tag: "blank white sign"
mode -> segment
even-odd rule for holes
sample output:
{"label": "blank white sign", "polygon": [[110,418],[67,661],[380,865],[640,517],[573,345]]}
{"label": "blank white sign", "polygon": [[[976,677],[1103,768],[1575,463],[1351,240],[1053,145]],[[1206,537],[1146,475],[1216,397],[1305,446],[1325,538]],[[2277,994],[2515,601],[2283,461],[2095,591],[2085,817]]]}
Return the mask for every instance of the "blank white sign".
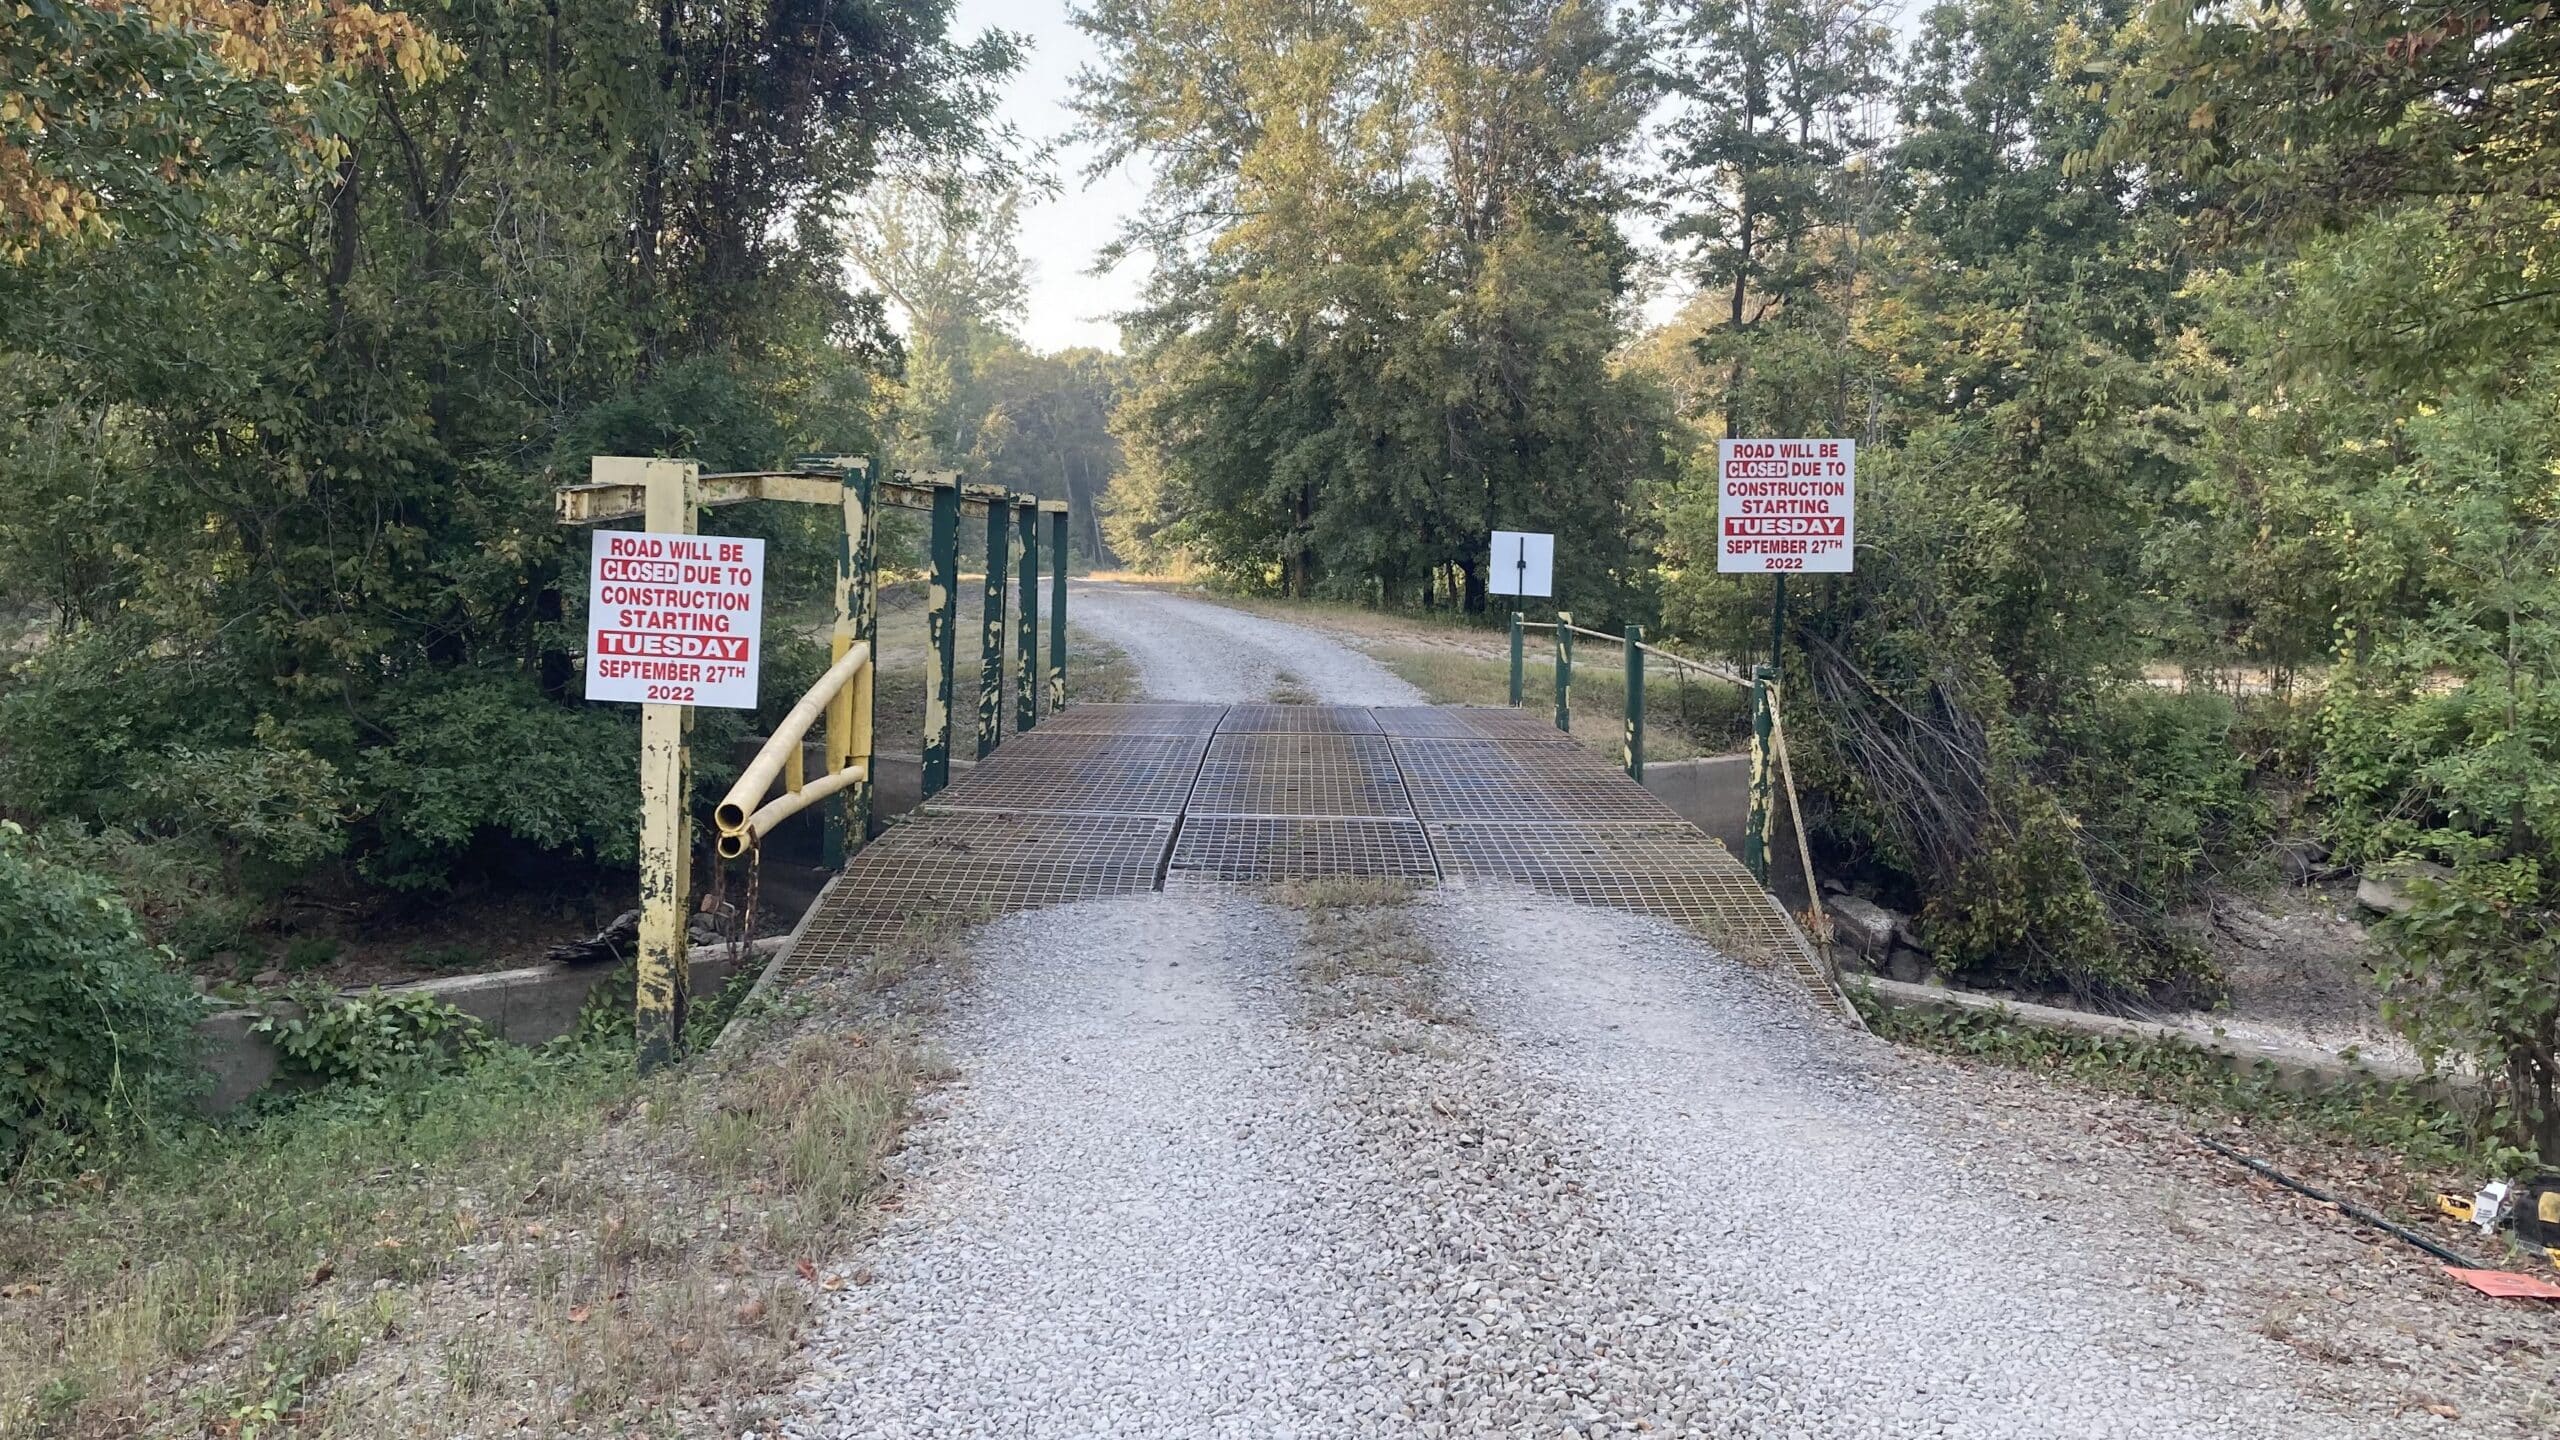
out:
{"label": "blank white sign", "polygon": [[1553,596],[1552,568],[1554,544],[1553,534],[1496,530],[1492,534],[1491,561],[1487,590],[1489,594],[1539,597]]}

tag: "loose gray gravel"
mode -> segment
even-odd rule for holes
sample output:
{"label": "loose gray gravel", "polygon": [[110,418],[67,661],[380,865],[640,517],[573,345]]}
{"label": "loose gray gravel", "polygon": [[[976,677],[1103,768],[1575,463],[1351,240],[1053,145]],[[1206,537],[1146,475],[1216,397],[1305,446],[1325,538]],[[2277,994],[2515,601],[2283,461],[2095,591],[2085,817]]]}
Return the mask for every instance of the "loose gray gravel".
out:
{"label": "loose gray gravel", "polygon": [[[2383,1270],[2373,1288],[2395,1296],[2430,1278],[2318,1228],[2277,1230],[2246,1201],[2139,1167],[2064,1108],[2024,1109],[1960,1071],[1839,1029],[1772,982],[1651,921],[1498,888],[1428,893],[1402,913],[1436,958],[1416,1004],[1345,1004],[1300,974],[1301,917],[1238,895],[1158,893],[1018,915],[984,929],[948,1034],[958,1080],[937,1095],[899,1163],[903,1198],[865,1258],[872,1280],[831,1296],[788,1436],[1319,1436],[2290,1437],[2533,1434],[2536,1396],[2500,1384],[2550,1367],[2470,1372],[2412,1334],[2434,1312],[2373,1306],[2276,1326],[2240,1266],[2307,1251],[2309,1274]],[[2286,1342],[2305,1323],[2350,1357]]]}
{"label": "loose gray gravel", "polygon": [[1145,695],[1152,700],[1221,703],[1267,700],[1284,691],[1312,704],[1393,705],[1426,704],[1426,696],[1373,659],[1322,634],[1220,605],[1143,588],[1102,582],[1077,584],[1069,608],[1076,622],[1122,650],[1135,663]]}
{"label": "loose gray gravel", "polygon": [[[785,1435],[797,1440],[867,1437],[1946,1437],[2212,1437],[2547,1436],[2560,1431],[2552,1333],[2539,1314],[2483,1309],[2423,1266],[2359,1242],[2329,1216],[2232,1183],[2157,1111],[1907,1054],[1823,1019],[1778,983],[1650,920],[1500,888],[1445,888],[1397,912],[1428,973],[1384,982],[1357,965],[1308,966],[1304,917],[1237,892],[1162,892],[1010,916],[981,930],[943,1035],[955,1080],[932,1095],[896,1166],[899,1196],[845,1290],[828,1293]],[[1152,698],[1236,702],[1288,691],[1331,703],[1418,703],[1419,694],[1362,654],[1287,624],[1144,588],[1080,584],[1075,616],[1131,655]]]}

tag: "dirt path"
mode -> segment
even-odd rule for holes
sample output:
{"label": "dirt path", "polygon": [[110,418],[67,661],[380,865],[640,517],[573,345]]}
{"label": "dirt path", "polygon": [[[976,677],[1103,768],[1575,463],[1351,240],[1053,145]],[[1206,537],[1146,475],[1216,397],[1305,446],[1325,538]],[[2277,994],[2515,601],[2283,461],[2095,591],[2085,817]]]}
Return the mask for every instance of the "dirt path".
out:
{"label": "dirt path", "polygon": [[1147,698],[1168,701],[1226,702],[1280,700],[1292,702],[1382,705],[1426,703],[1424,695],[1373,659],[1329,637],[1301,627],[1206,602],[1136,587],[1105,583],[1079,583],[1070,597],[1070,612],[1077,622],[1120,648],[1134,662]]}

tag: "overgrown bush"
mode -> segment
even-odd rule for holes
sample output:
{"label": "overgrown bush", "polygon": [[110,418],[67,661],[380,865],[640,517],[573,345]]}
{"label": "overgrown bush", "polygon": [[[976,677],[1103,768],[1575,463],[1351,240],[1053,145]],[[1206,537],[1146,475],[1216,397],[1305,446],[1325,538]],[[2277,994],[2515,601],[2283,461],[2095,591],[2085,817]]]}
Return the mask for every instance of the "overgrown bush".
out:
{"label": "overgrown bush", "polygon": [[296,997],[298,1014],[270,1013],[253,1028],[272,1042],[289,1072],[318,1081],[373,1085],[420,1079],[454,1070],[490,1053],[497,1044],[479,1020],[424,991],[411,990],[339,997],[319,990]]}
{"label": "overgrown bush", "polygon": [[630,707],[572,707],[543,701],[530,678],[506,671],[425,676],[388,706],[389,744],[366,751],[356,770],[374,839],[361,867],[368,877],[395,888],[426,891],[447,884],[457,861],[485,836],[505,835],[542,850],[571,853],[597,862],[626,864],[633,860],[637,803],[636,724]]}
{"label": "overgrown bush", "polygon": [[47,857],[19,825],[0,820],[0,1170],[63,1168],[76,1164],[93,1145],[131,1132],[176,1100],[192,1067],[192,1023],[203,1011],[195,995],[143,938],[128,907],[103,877]]}
{"label": "overgrown bush", "polygon": [[2536,859],[2466,862],[2449,881],[2414,880],[2411,908],[2376,927],[2385,943],[2386,1014],[2432,1060],[2449,1053],[2473,1057],[2495,1093],[2503,1092],[2503,1129],[2510,1138],[2546,1157],[2560,1157],[2560,901]]}

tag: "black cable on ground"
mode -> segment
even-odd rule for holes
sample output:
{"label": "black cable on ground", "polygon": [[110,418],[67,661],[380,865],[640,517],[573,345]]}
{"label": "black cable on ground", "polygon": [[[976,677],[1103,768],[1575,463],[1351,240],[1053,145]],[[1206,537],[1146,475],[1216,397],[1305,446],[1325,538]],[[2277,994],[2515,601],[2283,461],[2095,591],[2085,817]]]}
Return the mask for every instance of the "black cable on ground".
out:
{"label": "black cable on ground", "polygon": [[2426,1252],[2448,1264],[2465,1269],[2492,1268],[2452,1250],[2415,1231],[2387,1219],[2374,1212],[2283,1173],[2268,1164],[2198,1132],[2194,1137],[2200,1144],[2291,1190],[2333,1207],[2357,1221],[2388,1234]]}

